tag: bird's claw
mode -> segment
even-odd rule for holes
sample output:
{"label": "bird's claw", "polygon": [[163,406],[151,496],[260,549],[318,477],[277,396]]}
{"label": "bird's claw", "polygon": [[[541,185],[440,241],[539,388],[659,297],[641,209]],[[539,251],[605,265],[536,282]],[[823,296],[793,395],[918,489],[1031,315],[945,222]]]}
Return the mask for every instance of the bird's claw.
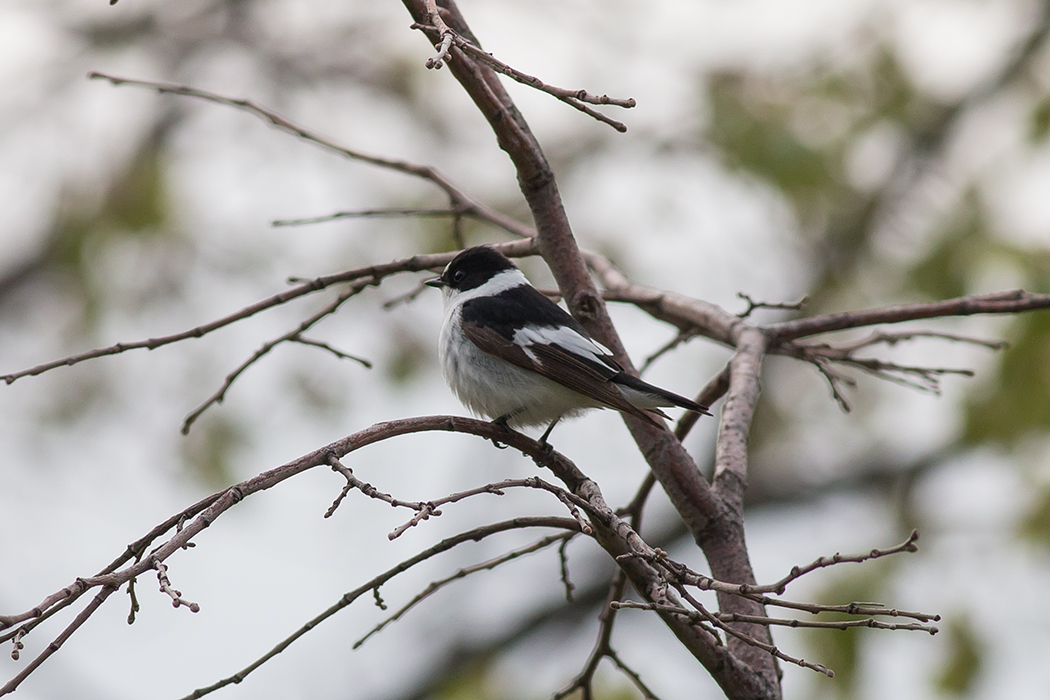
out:
{"label": "bird's claw", "polygon": [[[508,421],[512,414],[508,414],[499,417],[490,422],[493,425],[498,426],[507,431],[511,431],[508,425]],[[501,443],[494,438],[490,438],[490,440],[497,449],[506,449],[509,445]]]}

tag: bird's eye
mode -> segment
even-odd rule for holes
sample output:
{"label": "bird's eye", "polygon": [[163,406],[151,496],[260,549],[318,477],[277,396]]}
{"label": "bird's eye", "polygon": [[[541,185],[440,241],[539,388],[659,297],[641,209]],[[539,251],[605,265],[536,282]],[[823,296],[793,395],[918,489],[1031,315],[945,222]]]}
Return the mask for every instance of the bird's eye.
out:
{"label": "bird's eye", "polygon": [[452,275],[453,282],[461,282],[465,276],[465,272],[462,270],[458,270]]}

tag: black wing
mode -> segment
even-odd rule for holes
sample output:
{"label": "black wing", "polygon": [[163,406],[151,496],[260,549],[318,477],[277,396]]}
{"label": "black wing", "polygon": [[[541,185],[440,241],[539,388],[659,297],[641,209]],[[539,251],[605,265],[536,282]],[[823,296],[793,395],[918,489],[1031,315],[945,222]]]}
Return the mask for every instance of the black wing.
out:
{"label": "black wing", "polygon": [[573,317],[530,286],[520,286],[497,295],[473,299],[464,304],[462,312],[462,328],[468,339],[484,352],[536,373],[609,407],[639,417],[656,424],[652,416],[629,402],[612,381],[626,375],[606,349],[594,342]]}

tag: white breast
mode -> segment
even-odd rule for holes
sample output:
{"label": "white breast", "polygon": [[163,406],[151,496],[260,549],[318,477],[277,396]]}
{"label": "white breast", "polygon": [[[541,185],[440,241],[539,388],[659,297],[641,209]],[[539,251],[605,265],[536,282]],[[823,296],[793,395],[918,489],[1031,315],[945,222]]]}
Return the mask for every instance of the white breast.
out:
{"label": "white breast", "polygon": [[467,339],[462,330],[460,309],[464,299],[446,298],[446,306],[439,344],[439,358],[445,380],[460,401],[472,412],[490,419],[511,415],[507,423],[514,428],[547,424],[561,416],[573,416],[589,408],[602,407],[598,403],[549,379],[483,352]]}

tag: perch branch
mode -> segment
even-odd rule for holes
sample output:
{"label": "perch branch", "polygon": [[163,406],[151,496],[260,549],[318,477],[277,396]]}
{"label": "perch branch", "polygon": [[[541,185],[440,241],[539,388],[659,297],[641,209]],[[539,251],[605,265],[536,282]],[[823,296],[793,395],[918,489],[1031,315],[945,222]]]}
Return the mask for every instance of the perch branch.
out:
{"label": "perch branch", "polygon": [[[185,520],[185,513],[174,520],[177,531],[164,543],[152,550],[149,556],[121,569],[88,579],[79,579],[71,586],[47,599],[53,607],[70,597],[70,591],[83,591],[97,587],[104,589],[59,640],[48,647],[30,666],[30,672],[46,660],[61,644],[101,603],[112,591],[163,562],[174,553],[191,545],[191,540],[226,511],[248,496],[270,488],[308,469],[327,463],[330,455],[340,456],[374,443],[410,433],[433,431],[462,432],[500,441],[517,449],[540,465],[551,469],[573,492],[571,502],[585,509],[602,529],[605,545],[619,549],[640,545],[640,539],[609,510],[596,486],[562,455],[528,437],[491,423],[449,416],[428,416],[378,424],[227,489],[193,507],[197,515],[180,527]],[[542,522],[575,531],[581,528],[576,520],[544,518]],[[38,607],[24,614],[3,618],[8,621],[39,617],[47,611]],[[13,690],[29,673],[22,672],[5,687]],[[648,590],[639,577],[635,586]],[[477,539],[477,533],[473,533],[465,539]],[[20,640],[26,634],[15,631]],[[367,590],[377,587],[375,582]]]}

